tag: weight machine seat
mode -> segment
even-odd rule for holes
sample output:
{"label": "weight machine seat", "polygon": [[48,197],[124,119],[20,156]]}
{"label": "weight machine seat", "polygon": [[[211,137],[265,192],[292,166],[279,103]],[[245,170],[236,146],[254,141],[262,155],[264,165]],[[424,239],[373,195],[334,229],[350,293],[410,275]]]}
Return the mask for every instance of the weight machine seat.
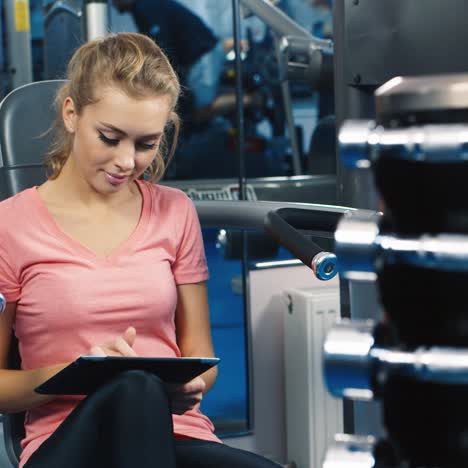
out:
{"label": "weight machine seat", "polygon": [[[64,80],[52,80],[32,83],[18,88],[9,93],[0,103],[0,199],[7,198],[29,187],[40,184],[46,180],[46,171],[43,163],[44,157],[53,137],[53,132],[48,132],[55,118],[54,100],[57,90]],[[12,466],[17,467],[21,450],[20,443],[24,436],[24,413],[13,413],[3,415],[5,447]],[[9,368],[19,369],[21,364],[16,337],[13,338],[9,353],[8,364]]]}
{"label": "weight machine seat", "polygon": [[0,198],[6,198],[12,196],[20,191],[43,182],[46,178],[43,160],[52,138],[52,132],[48,132],[55,118],[54,99],[57,90],[64,80],[52,80],[27,84],[12,91],[0,102],[0,145],[1,159],[0,163],[1,185]]}

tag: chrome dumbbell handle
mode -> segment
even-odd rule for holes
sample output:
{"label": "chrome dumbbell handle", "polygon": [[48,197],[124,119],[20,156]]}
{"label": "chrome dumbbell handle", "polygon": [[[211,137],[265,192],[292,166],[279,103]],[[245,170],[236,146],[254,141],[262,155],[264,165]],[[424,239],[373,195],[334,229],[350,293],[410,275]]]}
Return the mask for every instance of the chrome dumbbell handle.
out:
{"label": "chrome dumbbell handle", "polygon": [[429,348],[421,347],[412,352],[375,347],[370,350],[370,359],[374,364],[374,369],[385,371],[385,374],[396,373],[414,378],[421,381],[444,384],[468,384],[468,349],[462,349],[443,347],[435,347]]}
{"label": "chrome dumbbell handle", "polygon": [[370,167],[382,154],[391,150],[391,158],[415,161],[424,161],[430,163],[456,163],[466,161],[468,157],[468,125],[459,124],[427,125],[404,128],[388,129],[377,125],[374,121],[356,120],[346,121],[339,132],[339,139],[341,158],[344,164],[348,167],[357,169]]}
{"label": "chrome dumbbell handle", "polygon": [[371,353],[375,343],[373,333],[375,326],[374,321],[357,321],[343,320],[338,323],[328,332],[323,349],[323,364],[325,381],[330,393],[337,398],[347,398],[355,400],[370,400],[374,399],[373,370],[373,359]]}
{"label": "chrome dumbbell handle", "polygon": [[375,262],[377,258],[378,251],[377,238],[379,234],[379,222],[382,215],[376,212],[364,212],[360,211],[355,215],[351,212],[345,213],[338,223],[335,233],[335,247],[338,260],[338,270],[345,277],[352,280],[375,280],[376,276],[375,271]]}
{"label": "chrome dumbbell handle", "polygon": [[376,242],[379,250],[386,258],[390,262],[410,264],[423,267],[449,271],[468,271],[468,236],[452,234],[442,234],[433,236],[425,235],[418,238],[400,238],[386,235],[378,236]]}
{"label": "chrome dumbbell handle", "polygon": [[379,223],[381,215],[377,213],[371,215],[357,211],[346,213],[339,222],[335,233],[336,251],[339,260],[338,267],[340,272],[349,279],[375,279],[375,272],[380,262],[393,263],[400,263],[446,271],[468,271],[468,236],[455,234],[423,235],[417,238],[401,237],[379,233]]}
{"label": "chrome dumbbell handle", "polygon": [[439,347],[428,348],[422,347],[412,351],[385,348],[376,345],[373,333],[375,326],[372,321],[355,322],[344,320],[333,327],[328,334],[324,344],[324,369],[325,379],[330,393],[339,398],[361,399],[368,400],[372,399],[377,386],[383,385],[388,376],[394,374],[411,377],[421,381],[443,384],[468,384],[468,349],[463,349]]}

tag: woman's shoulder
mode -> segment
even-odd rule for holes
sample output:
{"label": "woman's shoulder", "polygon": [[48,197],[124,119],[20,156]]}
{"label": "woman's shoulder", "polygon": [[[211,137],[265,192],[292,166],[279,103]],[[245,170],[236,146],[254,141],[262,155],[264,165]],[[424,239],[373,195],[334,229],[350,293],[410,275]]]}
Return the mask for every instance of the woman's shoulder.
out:
{"label": "woman's shoulder", "polygon": [[32,191],[37,189],[34,187],[23,190],[12,196],[7,198],[0,201],[0,211],[1,217],[11,212],[16,214],[15,218],[17,218],[19,214],[23,212],[25,208],[31,205],[31,199],[33,195]]}
{"label": "woman's shoulder", "polygon": [[34,193],[31,191],[36,189],[34,188],[29,188],[27,189],[0,201],[0,218],[2,221],[0,224],[0,235],[4,243],[9,236],[9,233],[13,235],[15,233],[24,230],[31,220],[32,211],[33,197]]}
{"label": "woman's shoulder", "polygon": [[190,199],[185,192],[175,187],[164,185],[151,183],[146,181],[140,181],[140,182],[150,195],[153,204],[159,205],[161,207],[171,207],[180,208],[181,206],[185,206],[192,203]]}

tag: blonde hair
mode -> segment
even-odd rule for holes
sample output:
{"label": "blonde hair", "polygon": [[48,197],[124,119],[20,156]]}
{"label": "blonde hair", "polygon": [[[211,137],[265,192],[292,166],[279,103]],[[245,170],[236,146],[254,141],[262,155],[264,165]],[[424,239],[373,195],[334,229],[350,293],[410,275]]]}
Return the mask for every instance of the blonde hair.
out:
{"label": "blonde hair", "polygon": [[[58,177],[70,154],[74,137],[66,131],[62,116],[63,103],[67,97],[71,97],[78,115],[82,112],[84,107],[100,100],[96,93],[100,87],[115,86],[133,98],[139,99],[154,95],[168,95],[171,99],[171,110],[169,119],[155,159],[144,173],[151,181],[159,181],[164,174],[167,163],[173,156],[177,142],[180,129],[180,121],[175,109],[181,90],[178,78],[168,59],[162,50],[149,37],[135,33],[119,33],[85,43],[74,53],[67,67],[67,80],[58,91],[55,100],[57,118],[51,130],[55,130],[55,136],[45,160],[50,180]],[[167,148],[167,132],[172,132],[172,140],[171,149]]]}

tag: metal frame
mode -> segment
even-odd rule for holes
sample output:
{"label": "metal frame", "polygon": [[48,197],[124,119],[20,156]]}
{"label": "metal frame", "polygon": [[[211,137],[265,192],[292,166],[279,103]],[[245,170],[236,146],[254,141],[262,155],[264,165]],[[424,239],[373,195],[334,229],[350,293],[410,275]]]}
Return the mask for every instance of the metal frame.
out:
{"label": "metal frame", "polygon": [[5,0],[4,4],[5,24],[7,44],[7,50],[8,72],[11,78],[11,89],[13,89],[33,81],[32,66],[31,38],[29,4],[29,0]]}

